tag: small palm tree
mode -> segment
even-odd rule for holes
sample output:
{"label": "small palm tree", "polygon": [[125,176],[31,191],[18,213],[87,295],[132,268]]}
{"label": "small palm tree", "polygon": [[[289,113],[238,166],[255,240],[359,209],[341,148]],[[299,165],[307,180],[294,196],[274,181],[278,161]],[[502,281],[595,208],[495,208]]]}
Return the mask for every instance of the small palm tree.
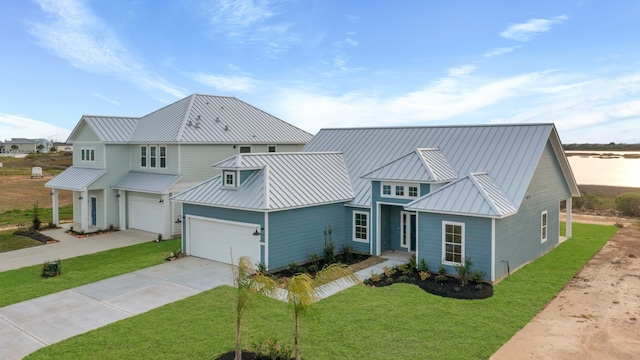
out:
{"label": "small palm tree", "polygon": [[287,299],[294,312],[295,332],[294,331],[295,341],[295,356],[296,360],[301,360],[300,351],[299,321],[301,316],[310,310],[312,304],[316,299],[315,293],[322,290],[319,287],[340,278],[346,277],[348,281],[359,282],[357,276],[345,265],[336,263],[328,266],[317,272],[315,278],[306,273],[301,273],[293,276],[288,283],[286,288],[288,292]]}
{"label": "small palm tree", "polygon": [[277,286],[274,280],[261,272],[257,272],[249,257],[240,257],[237,269],[235,270],[234,277],[237,289],[236,316],[236,339],[235,360],[241,360],[242,356],[241,337],[241,329],[242,317],[249,306],[253,296],[257,294],[270,295],[275,293]]}

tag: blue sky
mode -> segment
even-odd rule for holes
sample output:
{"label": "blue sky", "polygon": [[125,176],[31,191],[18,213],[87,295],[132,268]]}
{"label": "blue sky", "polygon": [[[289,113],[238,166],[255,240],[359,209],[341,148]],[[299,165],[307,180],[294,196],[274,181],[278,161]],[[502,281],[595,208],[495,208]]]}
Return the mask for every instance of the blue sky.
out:
{"label": "blue sky", "polygon": [[336,1],[204,0],[162,1],[4,0],[0,6],[0,140],[16,137],[42,137],[64,140],[83,114],[123,116],[141,116],[194,93],[234,96],[314,134],[322,127],[405,126],[494,123],[556,123],[562,142],[640,142],[640,1],[408,1],[370,0]]}

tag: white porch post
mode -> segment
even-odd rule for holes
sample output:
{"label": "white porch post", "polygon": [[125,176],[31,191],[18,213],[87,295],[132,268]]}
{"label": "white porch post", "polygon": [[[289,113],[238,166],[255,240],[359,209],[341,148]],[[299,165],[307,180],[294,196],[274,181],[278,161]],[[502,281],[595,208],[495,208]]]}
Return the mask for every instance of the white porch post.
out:
{"label": "white porch post", "polygon": [[118,190],[118,195],[119,217],[119,229],[121,230],[125,230],[127,229],[127,225],[126,218],[127,220],[126,207],[126,195],[125,197],[126,192],[123,190]]}
{"label": "white porch post", "polygon": [[572,199],[571,197],[566,200],[566,229],[565,234],[566,238],[570,238],[572,235]]}
{"label": "white porch post", "polygon": [[173,223],[171,217],[171,203],[169,199],[169,194],[161,194],[161,198],[163,210],[163,239],[169,239],[172,234],[171,228]]}
{"label": "white porch post", "polygon": [[80,192],[81,212],[81,225],[82,231],[87,232],[89,231],[89,214],[88,203],[89,199],[88,198],[88,192],[89,191],[85,190]]}
{"label": "white porch post", "polygon": [[52,200],[52,223],[57,226],[59,225],[59,202],[57,189],[53,188],[51,192]]}

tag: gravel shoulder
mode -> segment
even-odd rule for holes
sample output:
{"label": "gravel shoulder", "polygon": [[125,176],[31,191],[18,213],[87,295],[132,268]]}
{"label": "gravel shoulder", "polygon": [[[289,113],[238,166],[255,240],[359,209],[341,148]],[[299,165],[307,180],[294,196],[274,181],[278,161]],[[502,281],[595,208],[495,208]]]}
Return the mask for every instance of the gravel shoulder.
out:
{"label": "gravel shoulder", "polygon": [[[512,359],[636,359],[640,351],[640,227],[637,219],[622,218],[617,221],[624,225],[552,301],[530,322],[497,351],[491,358],[495,360]],[[609,225],[616,223],[616,217],[573,214],[573,221]]]}

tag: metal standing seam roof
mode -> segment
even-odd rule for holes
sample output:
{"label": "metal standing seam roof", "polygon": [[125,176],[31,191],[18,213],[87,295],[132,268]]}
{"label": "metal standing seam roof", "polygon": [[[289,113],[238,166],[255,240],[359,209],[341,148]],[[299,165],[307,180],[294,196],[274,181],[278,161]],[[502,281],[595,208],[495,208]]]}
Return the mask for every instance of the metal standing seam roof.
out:
{"label": "metal standing seam roof", "polygon": [[443,213],[501,218],[512,215],[517,212],[517,207],[513,204],[502,190],[491,178],[488,173],[472,173],[459,180],[453,182],[406,205],[405,208],[409,210]]}
{"label": "metal standing seam roof", "polygon": [[[370,180],[362,178],[362,176],[411,152],[418,148],[438,148],[459,176],[476,172],[487,171],[508,199],[518,207],[522,200],[547,142],[551,140],[555,152],[561,164],[566,163],[555,128],[553,124],[507,124],[503,125],[485,125],[421,127],[323,129],[301,150],[305,152],[330,151],[339,151],[343,153],[355,195],[352,205],[370,207],[371,201]],[[561,167],[572,194],[579,193],[568,165]]]}
{"label": "metal standing seam roof", "polygon": [[442,154],[438,149],[416,149],[416,150],[377,169],[361,177],[372,180],[404,181],[428,183],[439,183],[451,181],[458,178],[457,174]]}
{"label": "metal standing seam roof", "polygon": [[240,208],[254,210],[279,210],[337,202],[346,202],[353,199],[353,193],[342,155],[338,153],[259,153],[254,154],[239,154],[216,165],[216,167],[231,169],[258,169],[238,187],[232,189],[223,187],[220,175],[172,197],[174,201],[207,205]]}
{"label": "metal standing seam roof", "polygon": [[87,189],[87,187],[97,180],[108,171],[104,168],[91,168],[71,166],[45,184],[46,187],[60,189],[76,191],[83,191]]}
{"label": "metal standing seam roof", "polygon": [[113,183],[112,188],[122,190],[135,191],[160,194],[167,193],[170,187],[180,180],[183,176],[176,174],[168,174],[150,173],[134,171],[130,171],[121,178],[114,184]]}
{"label": "metal standing seam roof", "polygon": [[72,132],[69,139],[73,138],[84,120],[96,134],[101,141],[109,143],[215,143],[238,144],[305,144],[312,138],[311,134],[234,97],[193,94],[141,117],[120,117],[85,115]]}

